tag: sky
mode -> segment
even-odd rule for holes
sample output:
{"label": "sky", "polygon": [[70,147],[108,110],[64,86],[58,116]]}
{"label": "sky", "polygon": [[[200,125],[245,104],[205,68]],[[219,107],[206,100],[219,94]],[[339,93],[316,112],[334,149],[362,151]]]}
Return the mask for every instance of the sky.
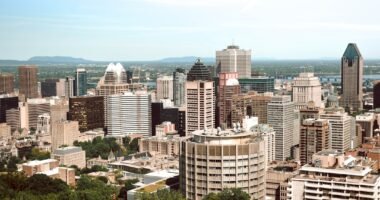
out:
{"label": "sky", "polygon": [[251,49],[253,59],[273,58],[278,59],[305,59],[340,58],[349,42],[357,43],[364,58],[380,58],[380,16],[378,12],[380,1],[376,0],[0,0],[0,59],[9,59],[26,60],[33,56],[71,56],[100,61],[154,60],[169,57],[191,56],[214,57],[216,50],[220,50],[233,43],[244,49]]}

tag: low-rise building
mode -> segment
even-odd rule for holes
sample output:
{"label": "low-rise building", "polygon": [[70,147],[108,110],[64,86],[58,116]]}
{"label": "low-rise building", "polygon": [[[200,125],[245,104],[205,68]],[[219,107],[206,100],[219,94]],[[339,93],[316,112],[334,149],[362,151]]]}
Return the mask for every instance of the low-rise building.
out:
{"label": "low-rise building", "polygon": [[51,156],[52,158],[57,160],[59,161],[59,165],[63,165],[68,166],[75,165],[79,168],[83,168],[86,167],[86,162],[85,158],[86,158],[85,154],[85,150],[84,152],[81,147],[70,146],[68,147],[62,147],[55,150],[54,151]]}
{"label": "low-rise building", "polygon": [[149,137],[141,138],[139,141],[139,151],[142,152],[148,152],[151,154],[156,154],[174,156],[178,156],[179,154],[179,143],[181,138],[178,136],[172,136],[162,137],[152,136],[154,137]]}
{"label": "low-rise building", "polygon": [[373,162],[362,158],[358,158],[351,156],[345,156],[341,153],[335,150],[323,150],[313,155],[311,164],[307,164],[300,168],[300,173],[291,179],[288,185],[287,194],[287,199],[367,199],[379,199],[380,176],[376,174],[371,174],[372,170],[371,166]]}
{"label": "low-rise building", "polygon": [[38,160],[30,161],[26,163],[22,164],[22,171],[28,176],[32,176],[35,174],[44,174],[50,177],[60,179],[69,185],[74,186],[75,184],[75,169],[71,168],[62,167],[58,167],[59,165],[59,161],[54,159],[47,159],[43,160]]}

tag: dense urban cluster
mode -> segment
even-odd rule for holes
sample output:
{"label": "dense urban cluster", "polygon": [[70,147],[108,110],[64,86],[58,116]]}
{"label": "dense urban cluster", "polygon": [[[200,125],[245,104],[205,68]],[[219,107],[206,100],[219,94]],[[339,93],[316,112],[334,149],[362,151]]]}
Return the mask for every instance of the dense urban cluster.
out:
{"label": "dense urban cluster", "polygon": [[240,49],[238,45],[231,45],[224,49],[216,51],[215,63],[206,65],[199,59],[195,60],[190,70],[178,67],[169,73],[159,73],[152,75],[156,81],[154,86],[146,84],[149,74],[142,78],[139,70],[128,71],[119,63],[110,63],[95,87],[88,86],[88,70],[82,65],[75,70],[75,76],[48,78],[42,80],[38,76],[39,66],[31,65],[19,66],[17,74],[0,72],[0,199],[168,199],[210,200],[219,199],[277,199],[356,199],[361,200],[380,199],[380,177],[378,173],[380,165],[380,80],[365,80],[364,75],[364,60],[356,44],[349,43],[341,59],[340,78],[322,79],[306,68],[292,79],[282,79],[277,76],[266,76],[252,68],[251,50]]}

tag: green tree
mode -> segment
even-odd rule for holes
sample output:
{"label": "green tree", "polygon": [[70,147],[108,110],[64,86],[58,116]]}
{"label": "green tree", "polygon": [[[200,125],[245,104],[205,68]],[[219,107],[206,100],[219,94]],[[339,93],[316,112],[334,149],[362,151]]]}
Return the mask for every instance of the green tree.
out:
{"label": "green tree", "polygon": [[27,190],[28,190],[35,194],[43,194],[56,193],[69,190],[69,188],[67,184],[61,180],[59,179],[53,179],[49,177],[44,174],[34,174],[34,175],[27,179]]}
{"label": "green tree", "polygon": [[37,148],[33,148],[30,155],[27,155],[27,159],[34,160],[42,160],[49,159],[50,157],[50,153],[45,151],[41,151],[41,150]]}

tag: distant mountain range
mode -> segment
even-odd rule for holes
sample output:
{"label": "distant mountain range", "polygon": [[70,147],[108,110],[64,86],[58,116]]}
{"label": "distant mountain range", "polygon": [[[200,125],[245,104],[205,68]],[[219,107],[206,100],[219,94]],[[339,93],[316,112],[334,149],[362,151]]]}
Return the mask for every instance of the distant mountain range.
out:
{"label": "distant mountain range", "polygon": [[158,61],[160,62],[177,63],[192,63],[196,62],[197,59],[200,58],[202,63],[203,62],[206,63],[215,62],[215,58],[211,57],[202,57],[191,56],[187,56],[183,57],[172,57],[164,58]]}
{"label": "distant mountain range", "polygon": [[39,62],[56,63],[92,63],[95,61],[86,60],[82,58],[77,58],[66,56],[34,56],[27,61],[32,62]]}

